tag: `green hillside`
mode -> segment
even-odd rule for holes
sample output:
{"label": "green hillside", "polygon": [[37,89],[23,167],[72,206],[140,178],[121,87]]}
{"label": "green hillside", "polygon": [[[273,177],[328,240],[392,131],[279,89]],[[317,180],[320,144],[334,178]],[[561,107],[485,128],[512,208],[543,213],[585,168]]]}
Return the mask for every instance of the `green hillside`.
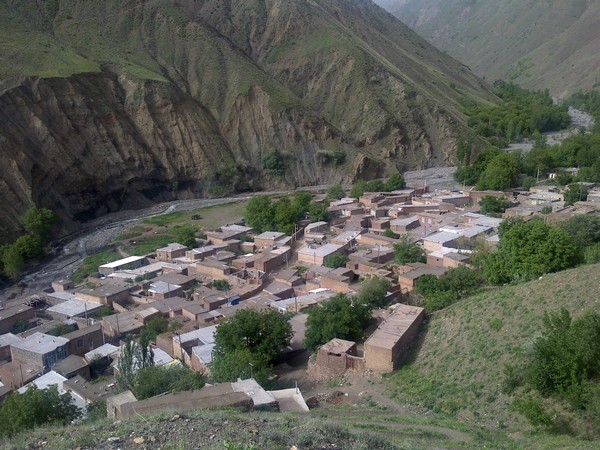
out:
{"label": "green hillside", "polygon": [[527,88],[549,88],[553,95],[563,97],[580,89],[589,90],[600,81],[597,62],[600,55],[600,0],[553,1],[517,0],[482,1],[462,0],[376,0],[376,2],[394,14],[434,45],[466,64],[476,73],[492,82],[497,79],[510,79]]}
{"label": "green hillside", "polygon": [[[446,309],[433,314],[422,333],[418,348],[409,364],[389,378],[394,397],[400,402],[419,405],[438,414],[452,417],[462,422],[482,425],[490,429],[498,429],[509,435],[531,431],[527,421],[510,407],[513,402],[528,390],[522,386],[511,392],[506,387],[505,363],[521,369],[526,365],[533,341],[542,332],[544,313],[557,312],[564,306],[575,319],[587,311],[597,311],[600,294],[600,265],[590,265],[542,277],[529,283],[491,290],[462,301]],[[556,421],[564,424],[564,430],[576,435],[598,439],[598,429],[583,420],[566,406],[552,399],[545,399],[544,404],[549,411],[554,411]],[[561,442],[570,443],[569,437],[544,435],[542,442],[551,447]],[[577,448],[595,447],[590,443],[577,441]]]}

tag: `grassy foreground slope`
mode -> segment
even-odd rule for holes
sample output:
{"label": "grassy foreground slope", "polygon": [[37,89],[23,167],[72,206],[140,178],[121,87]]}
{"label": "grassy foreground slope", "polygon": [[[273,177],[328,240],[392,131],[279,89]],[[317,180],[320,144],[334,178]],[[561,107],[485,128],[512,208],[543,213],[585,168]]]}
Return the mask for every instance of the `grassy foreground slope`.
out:
{"label": "grassy foreground slope", "polygon": [[[460,302],[433,315],[422,333],[418,348],[408,364],[390,377],[394,397],[404,403],[418,404],[437,413],[450,416],[462,422],[477,424],[511,433],[530,432],[530,428],[525,419],[510,408],[514,399],[524,394],[526,387],[520,387],[511,393],[504,388],[506,377],[504,371],[505,364],[521,367],[525,366],[533,342],[543,329],[544,312],[557,312],[564,306],[574,318],[580,317],[584,311],[597,310],[600,296],[600,265],[589,265],[555,274],[547,275],[535,281],[485,292]],[[571,431],[592,438],[598,438],[596,430],[591,429],[564,406],[548,398],[544,403],[560,422],[569,422]],[[568,437],[545,436],[551,443],[570,442]],[[584,441],[577,441],[577,448],[593,446]]]}

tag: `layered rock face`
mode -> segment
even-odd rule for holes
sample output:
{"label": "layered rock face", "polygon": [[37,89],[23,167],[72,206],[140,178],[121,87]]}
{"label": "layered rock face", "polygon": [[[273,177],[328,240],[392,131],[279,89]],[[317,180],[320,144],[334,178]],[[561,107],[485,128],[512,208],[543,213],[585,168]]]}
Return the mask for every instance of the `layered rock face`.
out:
{"label": "layered rock face", "polygon": [[[50,1],[41,6],[33,0],[1,7],[11,46],[18,48],[25,29],[33,38],[26,51],[41,55],[38,61],[23,57],[0,74],[0,201],[4,206],[0,222],[0,241],[13,237],[19,228],[18,217],[31,205],[50,207],[58,213],[67,232],[80,222],[114,210],[146,206],[151,202],[228,192],[327,183],[383,176],[394,171],[451,163],[457,137],[466,129],[459,105],[466,98],[493,99],[485,85],[457,62],[435,50],[390,15],[368,1],[349,2],[329,0],[310,2],[279,0],[259,2],[229,1],[109,1]],[[284,178],[272,176],[264,167],[265,156],[278,151],[286,167]],[[336,167],[322,155],[334,149],[346,151],[346,162]]]}

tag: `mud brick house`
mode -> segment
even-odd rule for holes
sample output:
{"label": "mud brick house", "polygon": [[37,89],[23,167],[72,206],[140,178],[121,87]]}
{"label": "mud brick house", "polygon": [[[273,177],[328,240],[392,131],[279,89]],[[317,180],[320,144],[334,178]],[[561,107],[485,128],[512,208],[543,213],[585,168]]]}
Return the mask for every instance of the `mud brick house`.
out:
{"label": "mud brick house", "polygon": [[135,256],[131,256],[126,258],[109,263],[101,265],[98,268],[99,273],[107,276],[113,273],[126,270],[136,269],[142,267],[146,262],[145,257]]}
{"label": "mud brick house", "polygon": [[156,250],[156,258],[160,261],[172,262],[178,258],[184,257],[188,249],[188,248],[178,243],[170,243],[167,247],[161,248]]}
{"label": "mud brick house", "polygon": [[389,372],[393,371],[405,356],[417,333],[424,316],[424,309],[418,307],[401,304],[398,304],[392,314],[386,318],[378,328],[367,340],[364,344],[364,349],[365,369],[380,372]]}
{"label": "mud brick house", "polygon": [[335,378],[344,375],[347,370],[354,369],[362,370],[365,362],[358,356],[356,342],[335,338],[330,341],[319,348],[315,359],[309,363],[308,371],[310,376],[315,379],[320,380]]}
{"label": "mud brick house", "polygon": [[114,302],[120,303],[121,302],[126,302],[129,298],[129,289],[127,286],[123,286],[110,284],[106,284],[90,289],[89,288],[83,289],[77,293],[77,296],[83,300],[98,303],[111,306]]}
{"label": "mud brick house", "polygon": [[42,368],[49,368],[69,355],[69,339],[62,337],[57,337],[37,332],[20,341],[11,345],[11,357],[13,362],[32,365]]}
{"label": "mud brick house", "polygon": [[35,317],[35,311],[32,307],[24,305],[18,305],[1,310],[0,311],[0,334],[9,333],[14,325],[21,320],[29,320]]}
{"label": "mud brick house", "polygon": [[63,337],[69,340],[69,353],[75,355],[83,357],[88,352],[103,345],[104,341],[101,322],[88,327],[82,328],[67,334],[63,335]]}

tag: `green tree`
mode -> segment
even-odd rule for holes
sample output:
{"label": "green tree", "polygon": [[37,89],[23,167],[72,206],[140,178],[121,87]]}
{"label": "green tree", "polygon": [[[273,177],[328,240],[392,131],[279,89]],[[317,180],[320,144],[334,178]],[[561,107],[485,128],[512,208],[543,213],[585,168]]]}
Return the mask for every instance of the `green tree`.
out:
{"label": "green tree", "polygon": [[279,176],[283,176],[285,173],[285,166],[282,154],[278,151],[273,151],[267,155],[264,159],[263,163],[266,170],[270,175]]}
{"label": "green tree", "polygon": [[514,153],[502,153],[495,157],[488,163],[477,184],[477,190],[501,190],[509,188],[515,184],[516,178],[520,171],[518,155]]}
{"label": "green tree", "polygon": [[167,332],[169,324],[166,318],[162,317],[158,317],[149,321],[146,325],[142,331],[140,336],[143,337],[143,340],[149,342],[156,342],[157,336],[166,332]]}
{"label": "green tree", "polygon": [[309,211],[310,219],[314,222],[323,221],[328,222],[329,220],[328,206],[322,203],[315,203],[309,206]]}
{"label": "green tree", "polygon": [[4,249],[2,256],[2,263],[4,274],[15,281],[20,275],[25,266],[25,261],[22,255],[20,249],[14,245],[10,245]]}
{"label": "green tree", "polygon": [[43,243],[47,242],[50,231],[56,222],[57,218],[53,211],[46,208],[35,208],[35,207],[27,210],[21,217],[21,221],[25,229],[36,239]]}
{"label": "green tree", "polygon": [[478,270],[470,269],[464,266],[461,266],[451,269],[444,275],[437,277],[433,275],[425,275],[417,280],[414,293],[423,297],[425,309],[429,312],[436,311],[447,307],[459,300],[473,294],[483,286],[484,280],[482,276]]}
{"label": "green tree", "polygon": [[136,342],[131,335],[127,336],[120,352],[117,365],[118,371],[117,381],[123,387],[131,390],[135,383],[136,373],[140,370],[145,368],[154,366],[154,355],[152,350],[149,346],[149,337],[147,334],[142,337],[140,344]]}
{"label": "green tree", "polygon": [[238,310],[234,316],[219,325],[215,334],[215,348],[213,353],[217,359],[236,350],[245,349],[249,351],[260,359],[264,359],[267,363],[271,363],[277,356],[282,348],[288,345],[293,334],[288,315],[284,315],[274,310],[264,311],[259,311],[248,309]]}
{"label": "green tree", "polygon": [[343,188],[340,184],[335,184],[337,185],[333,185],[326,191],[327,195],[327,198],[331,200],[338,200],[344,197],[345,196],[345,192]]}
{"label": "green tree", "polygon": [[348,257],[344,255],[339,254],[335,254],[330,256],[326,258],[324,266],[332,269],[336,269],[341,267],[345,267],[345,266],[348,261]]}
{"label": "green tree", "polygon": [[417,243],[412,241],[408,235],[402,235],[399,239],[399,243],[394,244],[395,261],[400,264],[405,264],[419,262],[426,262],[426,255],[424,249]]}
{"label": "green tree", "polygon": [[384,232],[383,231],[383,236],[389,238],[393,239],[397,239],[398,237],[399,236],[390,229],[391,228],[386,228]]}
{"label": "green tree", "polygon": [[177,242],[189,248],[196,248],[196,234],[197,228],[191,225],[186,225],[175,228],[175,238]]}
{"label": "green tree", "polygon": [[366,191],[367,184],[364,180],[360,180],[354,184],[350,192],[350,197],[358,199],[363,196],[363,195]]}
{"label": "green tree", "polygon": [[16,334],[22,333],[28,329],[29,329],[30,324],[28,320],[26,319],[20,319],[13,325],[11,329],[11,333]]}
{"label": "green tree", "polygon": [[12,245],[12,246],[16,248],[23,258],[25,260],[37,257],[43,255],[43,249],[40,241],[29,235],[24,235],[17,238]]}
{"label": "green tree", "polygon": [[564,194],[565,205],[572,205],[579,201],[586,201],[589,193],[588,188],[582,184],[577,183],[569,185],[567,189]]}
{"label": "green tree", "polygon": [[213,281],[212,285],[214,289],[221,291],[226,291],[232,288],[231,284],[228,281],[224,280],[218,280],[218,279]]}
{"label": "green tree", "polygon": [[298,191],[294,197],[293,202],[293,207],[296,209],[298,217],[303,217],[304,213],[308,212],[312,199],[312,193],[304,191]]}
{"label": "green tree", "polygon": [[49,330],[47,334],[48,334],[52,336],[62,336],[69,333],[73,331],[73,329],[71,326],[64,324],[57,324]]}
{"label": "green tree", "polygon": [[390,290],[392,286],[390,281],[386,279],[373,276],[363,281],[358,294],[358,304],[365,304],[372,308],[380,308],[385,306],[387,301],[387,294]]}
{"label": "green tree", "polygon": [[586,264],[595,264],[600,262],[600,243],[596,243],[592,245],[585,248],[584,253],[584,257]]}
{"label": "green tree", "polygon": [[589,312],[577,320],[573,321],[568,311],[564,308],[558,313],[546,314],[544,320],[544,333],[534,343],[533,355],[527,376],[528,381],[544,395],[555,393],[566,395],[575,387],[588,380],[595,379],[600,373],[600,315],[595,312]]}
{"label": "green tree", "polygon": [[372,180],[367,182],[366,187],[366,191],[369,192],[382,192],[386,191],[385,183],[381,180]]}
{"label": "green tree", "polygon": [[288,196],[283,197],[274,204],[274,209],[275,213],[274,218],[275,224],[278,231],[291,235],[294,229],[294,226],[299,219],[299,210],[293,206]]}
{"label": "green tree", "polygon": [[4,400],[0,409],[0,436],[11,437],[23,431],[48,423],[65,425],[79,417],[81,412],[72,402],[72,396],[67,393],[60,395],[56,386],[51,386],[47,389],[41,390],[33,385],[22,394],[14,392]]}
{"label": "green tree", "polygon": [[575,244],[570,236],[558,228],[547,224],[542,219],[535,219],[527,222],[515,222],[509,223],[499,229],[500,235],[500,242],[497,251],[488,256],[484,265],[484,273],[489,282],[496,284],[506,283],[515,280],[529,279],[541,275],[566,269],[577,265],[582,259],[581,251]]}
{"label": "green tree", "polygon": [[256,196],[249,200],[245,210],[245,220],[247,224],[255,229],[257,233],[261,233],[265,231],[269,231],[274,229],[275,217],[275,211],[269,197],[264,195],[262,196]]}
{"label": "green tree", "polygon": [[389,192],[402,189],[406,187],[406,183],[402,175],[398,173],[391,175],[385,183],[384,188],[385,186],[385,191]]}
{"label": "green tree", "polygon": [[237,381],[238,378],[245,379],[252,377],[263,386],[268,383],[270,372],[270,365],[264,356],[251,352],[249,349],[239,348],[222,354],[217,354],[213,353],[213,360],[211,364],[211,375],[215,382],[230,382]]}
{"label": "green tree", "polygon": [[359,340],[363,335],[364,329],[370,321],[371,315],[371,308],[358,300],[350,300],[345,294],[338,294],[329,300],[309,310],[304,343],[307,349],[313,351],[322,345],[334,338],[353,340]]}
{"label": "green tree", "polygon": [[584,248],[600,242],[600,216],[580,215],[576,215],[561,223],[560,223],[559,227],[572,238],[576,245],[582,248]]}
{"label": "green tree", "polygon": [[165,367],[147,367],[139,370],[135,375],[132,392],[139,401],[145,399],[169,392],[177,392],[201,389],[205,385],[206,379],[205,375],[180,365]]}
{"label": "green tree", "polygon": [[502,198],[497,198],[493,196],[484,196],[479,203],[480,209],[482,214],[489,215],[499,215],[505,212],[512,204],[506,199]]}

